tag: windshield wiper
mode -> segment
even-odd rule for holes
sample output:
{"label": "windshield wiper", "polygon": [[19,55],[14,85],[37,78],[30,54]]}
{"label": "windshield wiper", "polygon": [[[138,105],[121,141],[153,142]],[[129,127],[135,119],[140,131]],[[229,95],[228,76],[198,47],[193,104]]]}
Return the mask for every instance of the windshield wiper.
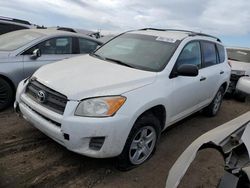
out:
{"label": "windshield wiper", "polygon": [[135,67],[131,65],[126,63],[119,60],[114,59],[110,58],[105,58],[105,60],[114,62],[120,65],[127,66],[128,67],[135,68]]}

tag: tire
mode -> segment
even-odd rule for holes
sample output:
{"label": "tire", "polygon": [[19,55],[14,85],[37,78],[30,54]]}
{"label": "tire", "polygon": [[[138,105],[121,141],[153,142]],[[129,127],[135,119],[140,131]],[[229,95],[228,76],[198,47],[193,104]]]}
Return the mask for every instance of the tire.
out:
{"label": "tire", "polygon": [[0,111],[4,110],[5,109],[10,106],[10,105],[13,101],[14,97],[14,93],[12,88],[9,83],[5,80],[1,78],[0,79]]}
{"label": "tire", "polygon": [[132,129],[129,135],[123,150],[121,154],[118,157],[117,164],[117,168],[122,171],[126,171],[136,167],[140,165],[149,159],[153,154],[155,152],[156,146],[159,140],[161,132],[161,128],[159,120],[153,115],[153,114],[149,113],[143,116],[137,120]]}
{"label": "tire", "polygon": [[221,105],[223,98],[224,93],[224,89],[225,88],[221,87],[220,88],[216,94],[212,102],[205,108],[204,109],[205,116],[206,114],[209,118],[210,117],[216,116],[221,106]]}

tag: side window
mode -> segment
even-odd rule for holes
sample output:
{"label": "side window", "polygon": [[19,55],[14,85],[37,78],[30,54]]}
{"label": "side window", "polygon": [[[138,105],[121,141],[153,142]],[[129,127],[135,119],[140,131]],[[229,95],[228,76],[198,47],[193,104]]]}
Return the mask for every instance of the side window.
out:
{"label": "side window", "polygon": [[219,44],[216,44],[218,50],[219,58],[219,63],[223,63],[225,60],[225,51],[223,46]]}
{"label": "side window", "polygon": [[203,58],[203,67],[207,67],[217,64],[218,57],[216,51],[215,44],[210,42],[202,42]]}
{"label": "side window", "polygon": [[28,50],[25,54],[32,54],[32,53],[35,49],[39,49],[41,50],[41,54],[72,54],[72,37],[60,37],[56,38],[53,38],[45,41],[35,46]]}
{"label": "side window", "polygon": [[177,66],[179,66],[183,64],[193,64],[198,66],[199,69],[201,66],[201,55],[200,44],[197,40],[196,42],[192,42],[187,44],[183,49],[177,60]]}
{"label": "side window", "polygon": [[80,52],[82,54],[86,53],[90,53],[95,50],[98,45],[99,44],[95,42],[87,39],[81,38],[79,38],[79,42]]}

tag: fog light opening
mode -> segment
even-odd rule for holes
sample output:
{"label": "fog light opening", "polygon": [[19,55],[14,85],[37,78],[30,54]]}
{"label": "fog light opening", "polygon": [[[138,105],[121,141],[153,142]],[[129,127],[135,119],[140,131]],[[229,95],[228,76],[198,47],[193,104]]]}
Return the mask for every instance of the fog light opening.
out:
{"label": "fog light opening", "polygon": [[100,150],[103,145],[105,138],[106,137],[92,137],[90,140],[89,144],[89,148],[93,150],[97,150],[96,151]]}

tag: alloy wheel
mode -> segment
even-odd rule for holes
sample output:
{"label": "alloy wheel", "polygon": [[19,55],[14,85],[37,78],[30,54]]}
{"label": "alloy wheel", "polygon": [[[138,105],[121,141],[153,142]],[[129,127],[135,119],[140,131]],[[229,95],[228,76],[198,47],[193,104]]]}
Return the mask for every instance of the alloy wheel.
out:
{"label": "alloy wheel", "polygon": [[143,127],[138,131],[131,144],[129,152],[129,157],[132,164],[137,165],[143,163],[151,154],[154,149],[156,143],[157,137],[157,135],[155,129],[151,126],[145,126],[147,127]]}

